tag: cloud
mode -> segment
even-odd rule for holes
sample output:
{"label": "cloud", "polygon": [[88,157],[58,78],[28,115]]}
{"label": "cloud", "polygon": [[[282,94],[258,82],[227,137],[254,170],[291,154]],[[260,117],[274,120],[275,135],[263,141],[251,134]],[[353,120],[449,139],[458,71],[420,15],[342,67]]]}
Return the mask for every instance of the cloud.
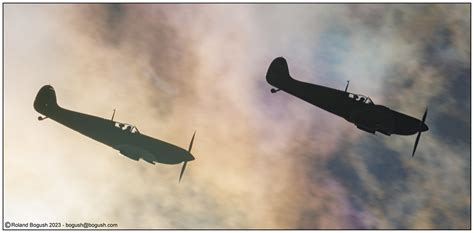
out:
{"label": "cloud", "polygon": [[[236,4],[203,4],[15,5],[5,7],[5,214],[8,221],[94,221],[116,222],[123,228],[400,228],[469,228],[469,194],[470,100],[467,95],[470,84],[469,5],[465,4],[370,4],[329,5],[321,4]],[[345,121],[285,93],[271,94],[264,78],[269,62],[278,55],[287,58],[292,75],[297,79],[343,89],[347,80],[351,80],[349,91],[370,95],[375,102],[419,118],[429,105],[428,121],[430,131],[423,134],[415,159],[409,157],[415,137],[372,135],[360,131]],[[42,85],[50,83],[55,87],[60,105],[67,108],[107,118],[116,107],[115,120],[136,124],[141,132],[186,148],[193,132],[198,130],[192,152],[197,159],[189,163],[182,183],[177,184],[180,166],[156,165],[133,161],[104,146],[51,121],[38,122],[32,104],[36,92]]]}

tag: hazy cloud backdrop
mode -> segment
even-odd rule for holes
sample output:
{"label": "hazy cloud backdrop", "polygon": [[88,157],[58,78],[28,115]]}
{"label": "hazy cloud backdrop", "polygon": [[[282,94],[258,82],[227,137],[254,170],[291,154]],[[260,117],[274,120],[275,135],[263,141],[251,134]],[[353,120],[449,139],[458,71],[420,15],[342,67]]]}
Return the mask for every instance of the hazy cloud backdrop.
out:
{"label": "hazy cloud backdrop", "polygon": [[[471,127],[470,8],[469,4],[187,4],[92,4],[61,4],[55,5],[5,4],[4,9],[4,173],[5,220],[13,222],[69,222],[118,223],[120,228],[300,228],[322,229],[343,228],[412,228],[431,229],[470,228],[470,131]],[[415,157],[410,156],[416,136],[372,135],[359,130],[352,124],[285,93],[271,94],[264,77],[269,64],[276,56],[284,56],[289,62],[291,75],[297,79],[341,89],[351,80],[349,91],[370,96],[374,102],[419,118],[428,106],[427,126],[431,129],[422,135]],[[193,133],[197,129],[193,150],[196,160],[189,163],[181,184],[177,182],[181,166],[155,165],[131,160],[114,150],[50,120],[39,122],[33,104],[36,93],[45,84],[54,85],[60,105],[66,108],[106,118],[116,109],[115,120],[135,124],[141,132],[186,148]]]}

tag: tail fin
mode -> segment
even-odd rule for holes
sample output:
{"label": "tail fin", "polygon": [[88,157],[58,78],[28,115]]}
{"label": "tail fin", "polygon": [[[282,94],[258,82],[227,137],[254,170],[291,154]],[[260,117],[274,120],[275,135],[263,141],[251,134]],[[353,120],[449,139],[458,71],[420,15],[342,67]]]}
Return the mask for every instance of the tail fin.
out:
{"label": "tail fin", "polygon": [[42,114],[46,115],[52,110],[56,109],[58,106],[55,91],[53,87],[49,85],[46,85],[41,88],[37,94],[34,102],[34,106],[35,110]]}
{"label": "tail fin", "polygon": [[289,70],[288,65],[286,59],[282,57],[278,57],[273,60],[269,67],[266,75],[266,79],[268,83],[276,87],[280,87],[292,79],[289,73]]}

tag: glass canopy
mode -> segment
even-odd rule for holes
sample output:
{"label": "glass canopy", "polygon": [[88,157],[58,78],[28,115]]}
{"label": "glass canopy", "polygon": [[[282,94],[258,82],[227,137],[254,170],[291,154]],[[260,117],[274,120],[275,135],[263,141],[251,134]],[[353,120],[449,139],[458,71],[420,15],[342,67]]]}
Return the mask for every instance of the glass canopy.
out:
{"label": "glass canopy", "polygon": [[138,129],[134,126],[129,124],[116,122],[115,125],[115,127],[119,128],[124,131],[127,131],[133,133],[139,133]]}
{"label": "glass canopy", "polygon": [[372,100],[368,97],[360,94],[356,94],[350,93],[348,95],[349,98],[353,99],[358,102],[360,102],[366,104],[374,104]]}

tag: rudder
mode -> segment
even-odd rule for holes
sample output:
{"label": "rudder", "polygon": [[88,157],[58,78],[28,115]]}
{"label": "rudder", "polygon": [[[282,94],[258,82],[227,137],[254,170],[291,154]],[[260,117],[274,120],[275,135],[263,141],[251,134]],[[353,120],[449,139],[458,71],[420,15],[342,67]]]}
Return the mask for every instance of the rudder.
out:
{"label": "rudder", "polygon": [[56,109],[58,106],[55,91],[53,87],[49,85],[45,85],[39,90],[37,94],[34,102],[34,106],[35,110],[42,114],[46,115],[52,110]]}
{"label": "rudder", "polygon": [[269,67],[266,75],[266,79],[268,83],[272,85],[277,87],[281,87],[284,84],[292,79],[289,73],[289,70],[288,65],[286,59],[282,57],[278,57],[273,60]]}

